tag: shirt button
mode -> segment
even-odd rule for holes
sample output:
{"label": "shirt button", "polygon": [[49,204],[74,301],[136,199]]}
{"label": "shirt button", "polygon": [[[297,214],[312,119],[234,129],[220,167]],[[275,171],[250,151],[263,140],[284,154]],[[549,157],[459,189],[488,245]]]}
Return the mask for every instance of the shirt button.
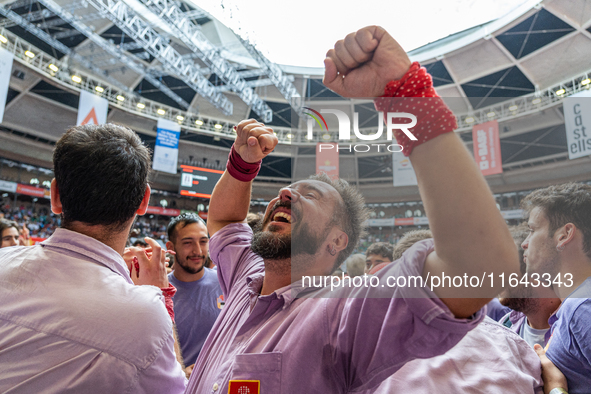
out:
{"label": "shirt button", "polygon": [[219,387],[218,383],[214,383],[213,387],[213,391],[217,391]]}

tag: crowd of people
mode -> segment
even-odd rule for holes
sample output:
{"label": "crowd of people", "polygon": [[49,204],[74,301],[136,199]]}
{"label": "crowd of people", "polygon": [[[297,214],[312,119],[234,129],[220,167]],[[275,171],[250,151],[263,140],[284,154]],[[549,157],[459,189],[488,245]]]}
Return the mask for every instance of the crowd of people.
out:
{"label": "crowd of people", "polygon": [[[371,244],[364,255],[352,255],[363,234],[369,211],[357,188],[321,173],[281,188],[262,215],[249,215],[251,187],[264,159],[279,143],[271,128],[253,119],[239,122],[226,169],[212,193],[207,222],[189,213],[172,219],[167,227],[165,248],[151,238],[129,247],[129,235],[137,215],[146,214],[151,191],[148,183],[150,152],[129,128],[110,124],[77,126],[68,130],[56,144],[53,158],[55,178],[51,185],[51,210],[62,221],[51,237],[39,245],[3,248],[0,252],[0,391],[14,393],[263,393],[543,393],[583,393],[591,391],[591,298],[591,186],[575,182],[533,191],[522,203],[527,216],[526,227],[509,228],[499,212],[489,188],[460,138],[453,133],[456,118],[436,94],[426,70],[410,60],[393,38],[382,28],[371,26],[349,35],[327,53],[324,85],[344,97],[376,97],[376,107],[385,114],[411,107],[421,114],[411,137],[400,130],[393,131],[415,170],[431,229],[407,233],[396,245],[384,242]],[[335,291],[304,285],[303,277],[329,277],[345,263],[349,277],[371,278],[372,286],[350,284]],[[486,315],[495,303],[511,308],[498,322]],[[456,285],[455,279],[483,277],[478,286]],[[2,230],[14,245],[18,235],[11,224]],[[415,286],[390,286],[392,279],[414,280]],[[450,286],[434,286],[433,278],[448,278]],[[208,257],[216,267],[206,268]]]}

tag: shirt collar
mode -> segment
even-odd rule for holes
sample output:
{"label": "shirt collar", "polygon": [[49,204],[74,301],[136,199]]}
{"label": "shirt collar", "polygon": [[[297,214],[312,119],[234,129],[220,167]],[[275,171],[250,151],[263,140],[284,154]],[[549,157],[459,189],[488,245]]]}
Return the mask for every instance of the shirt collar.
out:
{"label": "shirt collar", "polygon": [[251,275],[246,278],[247,287],[251,296],[256,296],[256,298],[270,297],[271,298],[283,299],[284,303],[282,308],[284,309],[290,306],[292,302],[302,294],[313,291],[317,291],[319,289],[304,287],[302,285],[302,281],[300,280],[276,290],[272,293],[265,296],[261,296],[260,293],[262,289],[264,277],[264,272]]}
{"label": "shirt collar", "polygon": [[105,244],[93,238],[80,233],[62,228],[58,228],[50,238],[40,243],[43,247],[58,248],[63,249],[77,253],[91,259],[95,262],[105,266],[114,272],[122,276],[128,283],[133,284],[131,280],[129,270],[121,255],[113,249]]}

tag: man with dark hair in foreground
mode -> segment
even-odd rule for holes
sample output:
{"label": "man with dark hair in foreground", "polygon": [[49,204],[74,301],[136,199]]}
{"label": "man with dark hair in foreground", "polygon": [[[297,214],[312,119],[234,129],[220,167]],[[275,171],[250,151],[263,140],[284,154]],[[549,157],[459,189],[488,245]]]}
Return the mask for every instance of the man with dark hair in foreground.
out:
{"label": "man with dark hair in foreground", "polygon": [[[278,143],[271,129],[253,119],[239,123],[227,168],[214,189],[209,208],[210,255],[218,267],[218,276],[227,302],[201,352],[189,383],[188,393],[346,393],[373,389],[410,359],[431,357],[446,352],[483,318],[481,308],[500,291],[500,283],[486,284],[476,293],[473,288],[436,288],[433,293],[427,286],[394,289],[392,297],[365,299],[366,288],[353,289],[350,293],[354,298],[304,298],[303,276],[328,276],[351,252],[359,240],[366,214],[362,197],[344,181],[333,181],[325,176],[316,176],[281,189],[278,196],[269,203],[261,229],[255,236],[245,222],[249,210],[251,185],[262,160]],[[401,92],[412,97],[429,97],[416,100],[425,115],[414,129],[417,141],[395,135],[414,165],[434,239],[420,242],[403,259],[375,275],[383,282],[389,276],[475,275],[509,273],[517,270],[517,254],[510,235],[486,183],[460,138],[453,133],[456,119],[435,95],[429,75],[416,64],[412,64],[403,50],[389,34],[379,27],[372,26],[351,34],[337,43],[325,61],[325,85],[344,97],[400,97]],[[376,104],[381,111],[389,112],[391,103],[388,99],[377,99]]]}
{"label": "man with dark hair in foreground", "polygon": [[0,253],[0,381],[0,392],[21,393],[183,393],[186,379],[174,351],[173,324],[163,301],[163,291],[169,299],[174,291],[169,285],[166,277],[164,252],[154,240],[146,238],[152,249],[146,254],[143,249],[131,248],[126,253],[132,270],[122,257],[132,224],[137,214],[142,215],[146,212],[150,195],[148,180],[150,154],[137,135],[128,128],[108,124],[79,126],[68,130],[57,143],[53,155],[55,178],[51,184],[51,206],[54,213],[63,215],[63,225],[47,240],[36,246],[3,249]]}
{"label": "man with dark hair in foreground", "polygon": [[366,252],[365,268],[364,271],[367,275],[373,268],[379,265],[384,265],[394,261],[393,256],[393,247],[390,243],[384,242],[378,242],[369,246]]}
{"label": "man with dark hair in foreground", "polygon": [[2,248],[19,245],[19,228],[17,223],[13,221],[5,219],[0,219],[0,235],[1,239],[0,248]]}

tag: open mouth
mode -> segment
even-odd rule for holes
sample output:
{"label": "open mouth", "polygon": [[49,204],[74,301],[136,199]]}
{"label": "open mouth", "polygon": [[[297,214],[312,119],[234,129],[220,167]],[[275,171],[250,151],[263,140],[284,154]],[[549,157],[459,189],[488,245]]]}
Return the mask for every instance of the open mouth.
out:
{"label": "open mouth", "polygon": [[292,219],[291,215],[285,212],[279,211],[281,212],[276,212],[273,217],[273,221],[278,222],[288,223],[290,224],[292,223]]}

